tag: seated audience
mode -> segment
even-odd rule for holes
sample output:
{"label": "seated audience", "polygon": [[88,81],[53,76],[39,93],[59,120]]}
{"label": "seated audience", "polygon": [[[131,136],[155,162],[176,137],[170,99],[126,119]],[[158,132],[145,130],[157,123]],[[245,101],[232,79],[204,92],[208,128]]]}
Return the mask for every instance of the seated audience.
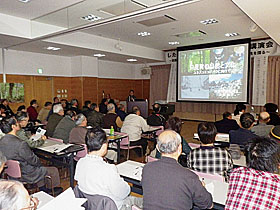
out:
{"label": "seated audience", "polygon": [[275,125],[273,126],[280,125],[280,118],[278,112],[278,106],[276,104],[272,103],[268,103],[264,105],[264,111],[268,112],[270,115],[270,121],[266,124],[271,125]]}
{"label": "seated audience", "polygon": [[144,155],[145,155],[147,147],[148,144],[146,139],[141,138],[142,132],[149,131],[150,129],[150,127],[145,120],[141,115],[140,109],[136,106],[135,106],[133,107],[132,108],[132,113],[127,116],[124,121],[121,130],[121,132],[127,133],[129,137],[130,146],[133,146],[138,145],[142,146]]}
{"label": "seated audience", "polygon": [[57,104],[53,106],[53,114],[49,116],[48,122],[46,126],[46,136],[52,137],[56,127],[61,120],[62,120],[64,115],[64,111],[62,106],[61,104]]}
{"label": "seated audience", "polygon": [[74,114],[78,114],[82,111],[79,110],[79,104],[77,99],[72,99],[71,102],[71,107],[68,109],[73,111],[76,113]]}
{"label": "seated audience", "polygon": [[91,110],[90,111],[91,101],[88,100],[84,102],[84,106],[82,108],[82,114],[87,117],[88,114]]}
{"label": "seated audience", "polygon": [[160,110],[161,108],[160,104],[156,103],[153,106],[153,112],[147,119],[147,121],[148,125],[153,126],[165,126],[166,120],[163,115],[160,114]]}
{"label": "seated audience", "polygon": [[71,131],[75,126],[75,117],[76,115],[74,111],[70,110],[68,110],[63,118],[57,125],[54,132],[53,136],[52,136],[53,138],[62,139],[65,144],[69,143],[69,136]]}
{"label": "seated audience", "polygon": [[119,104],[118,107],[118,109],[116,111],[117,115],[120,117],[121,121],[124,121],[125,117],[128,115],[125,111],[125,106],[123,104]]}
{"label": "seated audience", "polygon": [[14,112],[12,110],[9,106],[9,101],[7,99],[3,99],[1,102],[1,109],[4,109],[4,114],[5,112],[6,117],[14,116]]}
{"label": "seated audience", "polygon": [[130,90],[129,95],[127,98],[127,102],[134,101],[135,101],[136,98],[134,94],[134,90]]}
{"label": "seated audience", "polygon": [[122,126],[123,123],[118,115],[116,114],[115,109],[115,105],[111,103],[110,102],[107,106],[107,110],[108,110],[107,114],[103,117],[104,123],[103,128],[108,129],[110,129],[112,125],[114,129],[115,130],[119,130]]}
{"label": "seated audience", "polygon": [[0,175],[1,173],[4,168],[5,164],[7,160],[6,158],[0,150]]}
{"label": "seated audience", "polygon": [[151,210],[168,210],[172,209],[181,210],[189,210],[196,206],[202,209],[213,208],[212,198],[211,194],[204,188],[197,175],[189,170],[181,166],[177,161],[182,151],[181,138],[175,131],[167,130],[160,134],[157,144],[158,149],[162,155],[162,159],[148,163],[144,166],[142,174],[143,202],[144,209]]}
{"label": "seated audience", "polygon": [[3,210],[33,210],[37,209],[37,206],[39,202],[38,199],[33,197],[29,196],[28,191],[24,188],[23,184],[17,181],[11,180],[1,180],[0,183],[0,209]]}
{"label": "seated audience", "polygon": [[67,100],[65,99],[61,99],[61,101],[60,101],[62,106],[64,110],[65,113],[68,109],[69,111],[69,105]]}
{"label": "seated audience", "polygon": [[85,144],[85,138],[87,131],[87,121],[86,117],[82,114],[78,114],[76,117],[75,121],[76,127],[73,128],[70,133],[69,138],[69,143],[78,144]]}
{"label": "seated audience", "polygon": [[233,162],[230,153],[224,148],[216,147],[212,144],[214,144],[217,132],[215,125],[212,123],[205,122],[198,125],[198,134],[201,145],[200,147],[195,149],[191,151],[187,159],[187,167],[193,170],[200,172],[214,174],[218,174],[227,177],[233,167]]}
{"label": "seated audience", "polygon": [[244,104],[240,103],[236,105],[236,109],[234,110],[234,114],[232,115],[232,119],[235,120],[236,120],[237,124],[240,125],[240,117],[244,112],[245,114],[246,108],[246,106]]}
{"label": "seated audience", "polygon": [[103,117],[105,116],[103,114],[99,112],[99,106],[98,108],[97,104],[93,103],[91,105],[91,111],[89,112],[87,117],[88,125],[94,127],[92,128],[101,127],[99,128],[103,127],[104,123]]}
{"label": "seated audience", "polygon": [[99,112],[103,114],[106,114],[107,112],[107,108],[108,102],[106,98],[103,98],[100,104],[99,105]]}
{"label": "seated audience", "polygon": [[[21,175],[20,181],[25,182],[31,184],[37,184],[40,189],[44,191],[51,192],[50,186],[46,185],[45,178],[46,174],[52,178],[52,183],[54,187],[58,187],[60,185],[60,181],[59,174],[57,168],[53,167],[42,167],[40,160],[33,152],[25,141],[23,141],[16,136],[17,131],[19,131],[20,127],[16,119],[12,117],[12,118],[1,120],[1,129],[6,135],[0,139],[0,151],[5,155],[8,160],[16,160],[20,163]],[[56,188],[55,190],[62,192],[62,188]]]}
{"label": "seated audience", "polygon": [[268,137],[269,134],[271,130],[274,126],[272,125],[267,125],[267,124],[270,120],[270,116],[268,112],[261,112],[259,116],[258,123],[259,121],[259,124],[255,126],[252,127],[251,131],[258,136],[263,137]]}
{"label": "seated audience", "polygon": [[245,113],[241,115],[240,120],[240,128],[236,130],[231,130],[229,133],[230,144],[237,144],[239,145],[241,149],[243,149],[246,143],[251,139],[257,137],[253,132],[252,134],[251,128],[253,127],[254,121],[255,121],[253,116],[249,113]]}
{"label": "seated audience", "polygon": [[39,139],[35,141],[32,140],[31,137],[32,136],[30,132],[28,134],[24,129],[27,125],[29,120],[28,113],[24,112],[17,112],[16,117],[18,123],[19,123],[20,128],[21,129],[16,132],[17,137],[26,142],[27,142],[30,147],[33,148],[39,147],[43,145],[46,139],[46,136],[43,136]]}
{"label": "seated audience", "polygon": [[245,155],[246,155],[247,167],[240,167],[233,170],[230,176],[229,185],[225,210],[241,209],[252,210],[260,209],[261,210],[278,210],[280,206],[280,178],[279,174],[280,172],[279,168],[280,160],[280,147],[278,142],[268,138],[258,138],[248,142],[250,143],[246,146]]}
{"label": "seated audience", "polygon": [[46,102],[44,106],[40,111],[38,115],[38,118],[37,119],[41,121],[43,123],[45,123],[47,120],[47,118],[51,109],[52,109],[52,103],[50,102]]}
{"label": "seated audience", "polygon": [[275,140],[280,143],[280,125],[276,125],[278,126],[273,127],[270,132],[269,137]]}
{"label": "seated audience", "polygon": [[27,109],[27,113],[29,114],[30,121],[34,122],[37,121],[38,114],[37,110],[38,104],[37,105],[37,100],[33,99],[32,101],[31,99],[30,105]]}
{"label": "seated audience", "polygon": [[138,204],[141,208],[142,199],[130,196],[130,186],[120,176],[115,165],[106,163],[103,159],[107,152],[108,144],[106,134],[102,129],[96,128],[98,129],[89,129],[86,135],[86,139],[85,139],[88,150],[88,154],[83,158],[79,160],[76,167],[75,180],[77,180],[78,187],[82,192],[90,195],[94,195],[96,194],[106,196],[112,199],[115,203],[119,209],[126,209],[127,205]]}
{"label": "seated audience", "polygon": [[217,121],[214,123],[218,133],[226,133],[228,134],[230,130],[235,130],[239,129],[240,126],[237,124],[236,120],[234,120],[233,121],[232,116],[230,112],[226,112],[224,113],[223,114],[223,119],[219,121]]}

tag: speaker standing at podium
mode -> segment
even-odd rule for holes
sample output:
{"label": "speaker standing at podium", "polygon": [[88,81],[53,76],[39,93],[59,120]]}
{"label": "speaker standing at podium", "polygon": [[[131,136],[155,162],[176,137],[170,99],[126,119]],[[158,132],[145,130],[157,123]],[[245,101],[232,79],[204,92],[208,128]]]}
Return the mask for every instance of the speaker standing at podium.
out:
{"label": "speaker standing at podium", "polygon": [[134,94],[134,90],[130,90],[129,95],[127,98],[128,103],[129,101],[133,101],[134,102],[136,98]]}

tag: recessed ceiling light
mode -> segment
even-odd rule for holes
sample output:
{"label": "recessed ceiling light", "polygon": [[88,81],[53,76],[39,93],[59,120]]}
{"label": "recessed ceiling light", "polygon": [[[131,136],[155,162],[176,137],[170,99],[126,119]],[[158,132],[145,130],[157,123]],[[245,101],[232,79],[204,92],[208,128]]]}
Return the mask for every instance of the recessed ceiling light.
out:
{"label": "recessed ceiling light", "polygon": [[18,0],[23,3],[27,3],[31,1],[29,0]]}
{"label": "recessed ceiling light", "polygon": [[226,33],[225,36],[230,37],[239,36],[240,34],[235,32],[233,33]]}
{"label": "recessed ceiling light", "polygon": [[104,57],[106,55],[104,54],[95,54],[92,56],[97,57]]}
{"label": "recessed ceiling light", "polygon": [[101,17],[93,15],[94,14],[90,14],[88,15],[80,18],[87,21],[96,21],[102,19]]}
{"label": "recessed ceiling light", "polygon": [[177,45],[181,44],[177,41],[172,41],[167,43],[170,45]]}
{"label": "recessed ceiling light", "polygon": [[200,21],[200,23],[205,25],[214,24],[219,22],[217,19],[213,18],[212,19],[208,19],[206,20]]}
{"label": "recessed ceiling light", "polygon": [[61,48],[49,46],[50,47],[44,48],[48,50],[57,51],[61,49]]}
{"label": "recessed ceiling light", "polygon": [[149,32],[140,32],[136,35],[144,37],[146,36],[150,36],[152,34]]}
{"label": "recessed ceiling light", "polygon": [[128,62],[137,62],[137,59],[127,59]]}

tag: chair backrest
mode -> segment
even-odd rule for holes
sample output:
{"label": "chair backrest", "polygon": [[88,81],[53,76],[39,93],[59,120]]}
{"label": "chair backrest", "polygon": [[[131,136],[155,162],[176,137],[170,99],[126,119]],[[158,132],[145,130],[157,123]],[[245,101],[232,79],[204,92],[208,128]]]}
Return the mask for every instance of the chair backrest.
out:
{"label": "chair backrest", "polygon": [[117,135],[128,136],[124,138],[120,141],[120,145],[122,146],[125,146],[129,145],[129,138],[127,133],[117,132],[114,133]]}
{"label": "chair backrest", "polygon": [[7,160],[6,163],[7,168],[5,169],[5,173],[9,176],[13,178],[21,178],[21,174],[20,163],[18,161],[12,160]]}
{"label": "chair backrest", "polygon": [[132,206],[131,210],[142,210],[142,209],[135,205],[132,205]]}
{"label": "chair backrest", "polygon": [[84,150],[78,151],[75,157],[74,158],[75,161],[77,161],[81,158],[85,157],[86,156],[88,151],[87,152],[87,148],[86,144],[82,144],[84,148]]}
{"label": "chair backrest", "polygon": [[193,172],[197,174],[200,178],[204,178],[218,181],[224,182],[224,177],[220,175],[216,174],[210,174],[196,171],[192,170]]}
{"label": "chair backrest", "polygon": [[63,141],[64,140],[60,139],[50,137],[47,139],[61,143],[63,143]]}
{"label": "chair backrest", "polygon": [[102,210],[109,210],[107,209],[114,210],[118,210],[118,209],[114,201],[110,198],[106,196],[98,195],[90,195],[83,193],[79,188],[77,184],[74,189],[74,191],[75,197],[80,198],[87,198],[87,202],[83,204],[83,206],[85,209],[86,210],[91,210],[95,209]]}
{"label": "chair backrest", "polygon": [[200,144],[192,143],[188,143],[188,145],[193,149],[201,147],[200,146]]}
{"label": "chair backrest", "polygon": [[159,160],[159,159],[149,156],[147,156],[147,162],[153,162]]}
{"label": "chair backrest", "polygon": [[158,137],[164,130],[164,126],[150,126],[153,128],[159,128],[161,129],[157,131],[156,134]]}

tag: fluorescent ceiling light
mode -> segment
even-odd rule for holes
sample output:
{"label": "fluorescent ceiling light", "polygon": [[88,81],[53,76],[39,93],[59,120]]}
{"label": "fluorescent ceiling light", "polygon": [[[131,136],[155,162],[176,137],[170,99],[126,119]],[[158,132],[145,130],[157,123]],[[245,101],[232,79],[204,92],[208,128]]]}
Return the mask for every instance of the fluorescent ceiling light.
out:
{"label": "fluorescent ceiling light", "polygon": [[144,37],[146,36],[150,36],[152,34],[149,32],[140,32],[136,35]]}
{"label": "fluorescent ceiling light", "polygon": [[27,3],[31,1],[29,0],[17,0],[23,3]]}
{"label": "fluorescent ceiling light", "polygon": [[206,20],[200,21],[200,23],[205,25],[214,24],[219,22],[217,19],[213,18],[212,19],[208,19]]}
{"label": "fluorescent ceiling light", "polygon": [[225,36],[230,37],[239,36],[240,34],[235,32],[233,33],[226,33]]}
{"label": "fluorescent ceiling light", "polygon": [[49,46],[50,47],[44,48],[48,50],[57,51],[61,49],[61,48]]}
{"label": "fluorescent ceiling light", "polygon": [[88,15],[80,18],[87,21],[97,21],[103,18],[101,18],[101,17],[93,15],[94,14],[90,14]]}
{"label": "fluorescent ceiling light", "polygon": [[137,59],[127,59],[128,62],[137,62]]}
{"label": "fluorescent ceiling light", "polygon": [[97,57],[104,57],[106,55],[104,54],[95,54],[92,56]]}
{"label": "fluorescent ceiling light", "polygon": [[177,41],[172,41],[167,43],[170,45],[177,45],[181,44]]}

